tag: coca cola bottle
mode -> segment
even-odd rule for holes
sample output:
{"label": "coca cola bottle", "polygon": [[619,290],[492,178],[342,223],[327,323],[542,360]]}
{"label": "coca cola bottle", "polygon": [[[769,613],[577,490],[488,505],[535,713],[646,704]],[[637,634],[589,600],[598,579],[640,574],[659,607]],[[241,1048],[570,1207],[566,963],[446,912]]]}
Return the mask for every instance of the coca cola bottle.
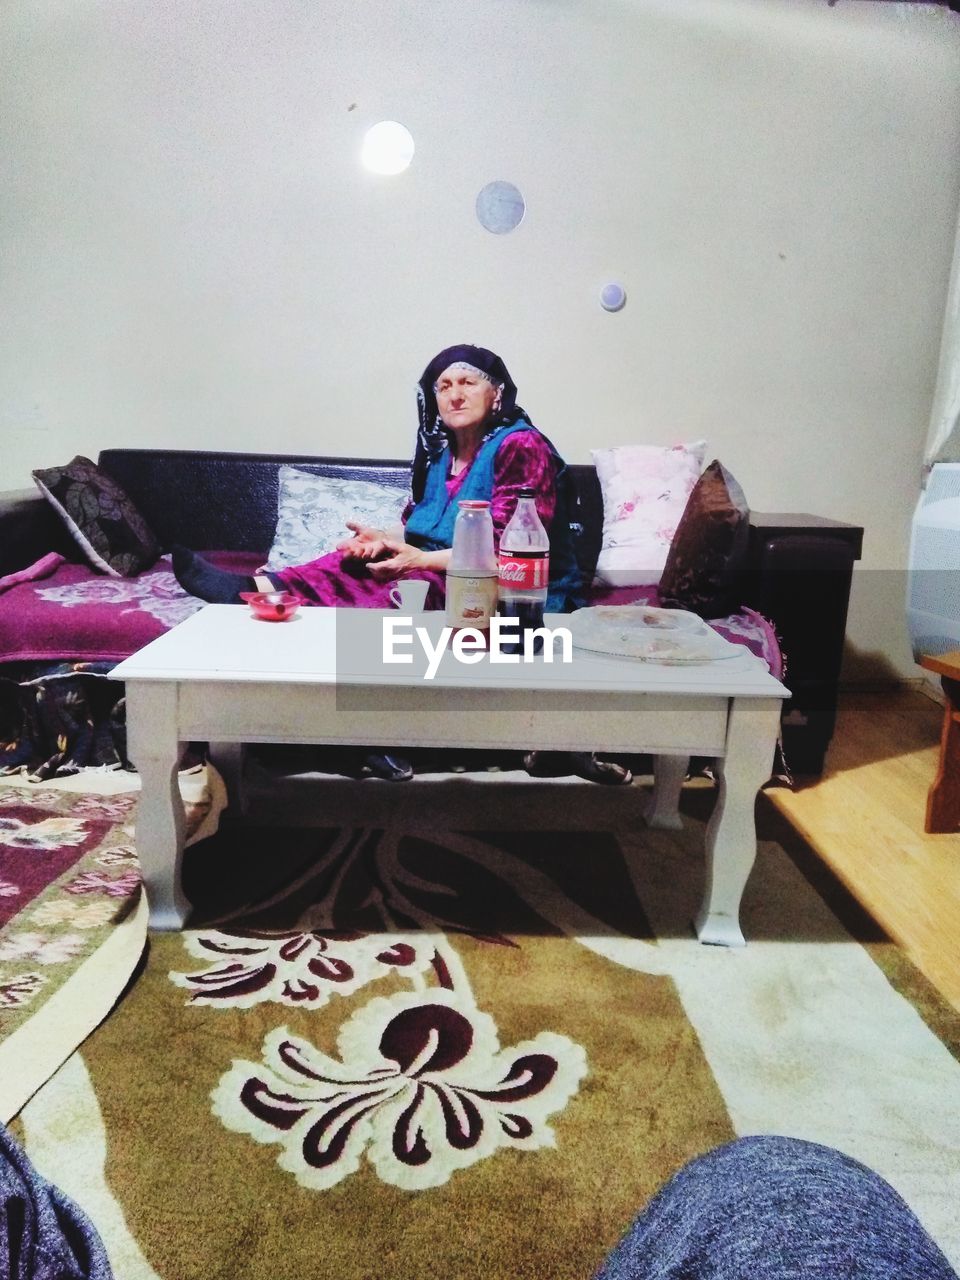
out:
{"label": "coca cola bottle", "polygon": [[[537,513],[534,488],[520,488],[516,508],[501,537],[498,561],[498,612],[501,617],[516,617],[520,623],[516,644],[504,641],[501,646],[505,652],[515,652],[523,647],[524,633],[543,626],[543,613],[547,596],[549,575],[549,537]],[[542,649],[542,636],[537,636],[534,642],[534,653]]]}
{"label": "coca cola bottle", "polygon": [[496,610],[497,598],[498,564],[494,548],[493,528],[489,501],[461,500],[455,524],[451,557],[446,573],[446,624],[455,628],[472,627],[485,632],[489,630],[490,618]]}

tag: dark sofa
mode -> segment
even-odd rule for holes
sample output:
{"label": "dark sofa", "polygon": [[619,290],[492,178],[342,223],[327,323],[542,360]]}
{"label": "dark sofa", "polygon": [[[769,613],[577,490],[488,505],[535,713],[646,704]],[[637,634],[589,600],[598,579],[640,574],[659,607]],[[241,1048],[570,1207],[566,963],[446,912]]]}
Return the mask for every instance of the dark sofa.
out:
{"label": "dark sofa", "polygon": [[[784,745],[787,764],[796,773],[820,773],[835,721],[837,692],[853,563],[861,554],[862,528],[813,515],[752,513],[747,561],[742,576],[741,604],[766,617],[777,633],[786,662],[785,681],[793,693],[784,710]],[[372,480],[401,489],[408,485],[409,465],[407,461],[215,452],[112,448],[101,453],[97,464],[118,481],[140,510],[164,548],[177,541],[198,550],[232,552],[235,565],[255,564],[271,545],[276,521],[279,469],[282,464],[328,476]],[[39,492],[21,491],[0,496],[0,577],[19,570],[51,552],[61,552],[70,563],[57,572],[72,582],[85,575],[84,558],[54,511]],[[600,486],[593,466],[575,465],[570,468],[577,495],[575,519],[579,558],[586,582],[591,579],[601,540],[603,513]],[[15,628],[18,587],[0,595],[0,620]],[[121,648],[107,655],[115,660],[125,656]],[[117,580],[103,579],[105,594]]]}

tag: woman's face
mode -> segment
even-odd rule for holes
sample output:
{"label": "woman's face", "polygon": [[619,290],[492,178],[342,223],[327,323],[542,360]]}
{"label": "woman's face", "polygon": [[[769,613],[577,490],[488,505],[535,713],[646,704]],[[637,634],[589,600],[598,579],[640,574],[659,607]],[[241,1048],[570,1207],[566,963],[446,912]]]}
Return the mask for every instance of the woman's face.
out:
{"label": "woman's face", "polygon": [[490,415],[499,389],[486,378],[473,371],[456,365],[449,368],[436,380],[436,397],[439,414],[445,426],[454,433],[481,426]]}

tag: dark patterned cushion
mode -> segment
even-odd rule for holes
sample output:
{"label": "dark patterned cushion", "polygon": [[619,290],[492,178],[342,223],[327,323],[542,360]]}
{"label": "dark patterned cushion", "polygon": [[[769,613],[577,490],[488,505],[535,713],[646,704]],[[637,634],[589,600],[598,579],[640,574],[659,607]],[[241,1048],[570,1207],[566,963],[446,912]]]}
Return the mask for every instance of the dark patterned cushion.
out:
{"label": "dark patterned cushion", "polygon": [[36,470],[32,474],[40,490],[62,518],[71,535],[82,549],[94,567],[113,577],[132,577],[155,562],[161,549],[154,535],[131,500],[118,484],[87,458],[78,455],[66,466]]}
{"label": "dark patterned cushion", "polygon": [[689,610],[705,618],[716,618],[732,612],[740,604],[739,579],[747,547],[749,528],[749,509],[740,485],[718,460],[714,460],[703,472],[691,494],[672,541],[659,585],[660,601],[665,606]]}

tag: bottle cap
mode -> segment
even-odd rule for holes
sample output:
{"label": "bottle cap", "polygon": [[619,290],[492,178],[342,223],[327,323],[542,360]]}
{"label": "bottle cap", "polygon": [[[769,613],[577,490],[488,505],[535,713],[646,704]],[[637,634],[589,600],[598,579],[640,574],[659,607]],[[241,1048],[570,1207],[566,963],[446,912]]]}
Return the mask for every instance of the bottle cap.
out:
{"label": "bottle cap", "polygon": [[490,502],[486,500],[460,500],[459,505],[460,509],[477,510],[489,508]]}
{"label": "bottle cap", "polygon": [[535,487],[521,487],[518,491],[518,498],[530,498],[535,497],[536,491]]}

